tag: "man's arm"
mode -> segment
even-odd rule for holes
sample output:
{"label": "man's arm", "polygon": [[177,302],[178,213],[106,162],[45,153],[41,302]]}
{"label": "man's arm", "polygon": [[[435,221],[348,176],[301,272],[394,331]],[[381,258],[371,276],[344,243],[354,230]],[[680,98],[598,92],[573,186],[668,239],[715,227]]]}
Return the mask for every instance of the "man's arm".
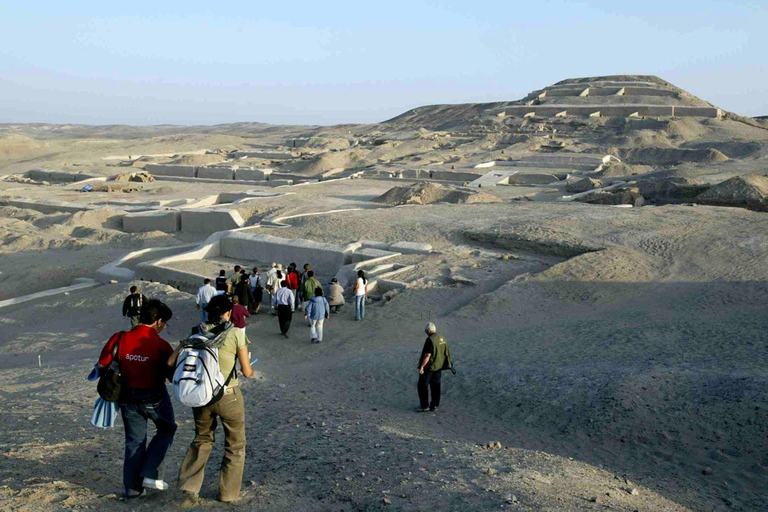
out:
{"label": "man's arm", "polygon": [[130,300],[130,296],[125,298],[122,309],[122,316],[127,316],[129,305]]}
{"label": "man's arm", "polygon": [[103,348],[100,355],[98,363],[100,367],[104,368],[110,365],[112,361],[112,355],[115,344],[120,333],[116,333],[109,339]]}
{"label": "man's arm", "polygon": [[430,359],[432,354],[430,353],[426,353],[423,357],[419,365],[419,374],[423,374],[424,372],[424,367],[426,366]]}

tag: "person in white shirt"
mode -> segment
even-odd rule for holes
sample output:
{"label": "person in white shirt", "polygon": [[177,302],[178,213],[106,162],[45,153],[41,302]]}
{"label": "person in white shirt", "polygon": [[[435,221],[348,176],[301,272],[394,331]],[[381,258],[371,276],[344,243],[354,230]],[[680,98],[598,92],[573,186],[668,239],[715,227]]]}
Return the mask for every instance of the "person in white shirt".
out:
{"label": "person in white shirt", "polygon": [[215,287],[211,285],[211,280],[207,277],[204,281],[204,285],[199,288],[196,297],[196,304],[198,310],[202,309],[202,321],[207,323],[207,313],[205,309],[212,297],[216,296],[218,292]]}
{"label": "person in white shirt", "polygon": [[269,295],[270,301],[269,299],[270,306],[272,301],[273,295],[279,286],[279,282],[276,282],[277,268],[277,264],[273,262],[270,268],[266,274],[266,288]]}
{"label": "person in white shirt", "polygon": [[295,297],[292,291],[288,288],[288,284],[286,280],[282,280],[280,289],[276,291],[272,299],[272,306],[277,309],[277,314],[279,322],[281,333],[284,337],[288,338],[288,333],[291,323],[294,309]]}
{"label": "person in white shirt", "polygon": [[358,276],[354,287],[355,303],[355,320],[358,321],[364,319],[365,313],[365,301],[367,297],[367,280],[363,270],[358,270]]}

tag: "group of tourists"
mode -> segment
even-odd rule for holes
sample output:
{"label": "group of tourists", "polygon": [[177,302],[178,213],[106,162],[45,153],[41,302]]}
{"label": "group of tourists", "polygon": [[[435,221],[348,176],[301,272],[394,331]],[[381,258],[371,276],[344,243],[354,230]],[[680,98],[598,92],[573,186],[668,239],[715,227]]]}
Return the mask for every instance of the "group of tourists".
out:
{"label": "group of tourists", "polygon": [[[191,406],[195,424],[195,436],[178,471],[178,483],[185,505],[197,505],[207,462],[212,451],[217,423],[222,423],[225,439],[219,478],[219,501],[232,502],[239,498],[245,462],[245,407],[237,376],[248,378],[253,375],[248,339],[245,332],[245,318],[260,311],[263,295],[263,283],[257,267],[249,274],[237,265],[233,273],[228,277],[223,269],[213,281],[206,278],[196,297],[196,305],[202,312],[201,324],[192,327],[192,335],[174,348],[159,335],[172,317],[172,310],[161,301],[145,297],[134,285],[123,303],[123,316],[130,318],[132,329],[115,333],[102,348],[98,363],[98,372],[104,380],[108,368],[116,368],[120,383],[116,400],[125,426],[125,449],[123,471],[125,499],[132,500],[143,496],[147,489],[167,490],[170,486],[163,478],[163,463],[177,430],[173,405],[166,387],[166,381],[172,381],[177,401]],[[308,263],[300,274],[294,263],[287,266],[284,274],[282,265],[272,263],[265,280],[270,306],[278,317],[281,333],[287,337],[294,310],[301,308],[309,325],[311,342],[319,343],[323,340],[323,324],[332,312],[339,312],[344,304],[344,291],[335,278],[330,281],[327,296]],[[418,363],[418,412],[438,411],[441,395],[441,371],[453,368],[448,344],[432,322],[425,327],[426,338]],[[359,271],[354,287],[356,321],[364,319],[367,280],[363,271]],[[208,389],[192,377],[201,361],[204,375],[217,374]],[[190,400],[190,391],[208,393],[202,402]],[[148,443],[147,426],[151,420],[157,432]]]}
{"label": "group of tourists", "polygon": [[[294,313],[298,310],[303,310],[303,315],[310,328],[310,343],[319,343],[323,341],[323,326],[332,313],[339,313],[345,304],[344,289],[336,278],[331,279],[327,292],[316,276],[309,263],[304,264],[301,272],[294,262],[287,265],[272,263],[263,280],[258,267],[254,267],[250,274],[240,265],[235,265],[231,274],[227,276],[223,268],[215,279],[206,278],[203,285],[198,289],[195,299],[197,308],[202,311],[202,322],[207,321],[206,305],[217,295],[231,296],[236,308],[233,322],[237,328],[245,328],[245,318],[258,314],[262,308],[265,290],[269,298],[264,308],[271,309],[273,315],[277,316],[280,334],[288,339]],[[363,270],[359,270],[353,289],[355,305],[355,321],[363,320],[365,316],[365,302],[367,298],[367,279]]]}

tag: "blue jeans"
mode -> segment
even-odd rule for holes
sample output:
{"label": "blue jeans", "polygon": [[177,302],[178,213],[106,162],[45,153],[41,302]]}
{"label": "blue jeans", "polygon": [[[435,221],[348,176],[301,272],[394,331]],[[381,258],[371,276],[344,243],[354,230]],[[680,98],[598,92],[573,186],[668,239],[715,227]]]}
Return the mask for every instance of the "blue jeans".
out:
{"label": "blue jeans", "polygon": [[208,303],[201,303],[202,317],[202,322],[205,323],[206,323],[208,319],[208,315],[205,309],[207,307]]}
{"label": "blue jeans", "polygon": [[363,319],[365,315],[365,295],[361,296],[355,296],[355,319],[359,320]]}
{"label": "blue jeans", "polygon": [[[137,496],[143,489],[143,478],[160,479],[160,467],[172,443],[177,426],[175,422],[173,407],[167,391],[163,390],[125,390],[119,402],[125,429],[124,486],[127,497]],[[147,447],[147,423],[149,419],[153,422],[158,430]]]}

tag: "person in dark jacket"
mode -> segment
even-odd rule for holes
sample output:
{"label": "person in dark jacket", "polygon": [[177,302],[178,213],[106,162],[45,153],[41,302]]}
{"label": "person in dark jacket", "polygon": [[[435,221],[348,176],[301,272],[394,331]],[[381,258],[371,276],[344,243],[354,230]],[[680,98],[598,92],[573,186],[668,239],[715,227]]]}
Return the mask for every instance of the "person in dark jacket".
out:
{"label": "person in dark jacket", "polygon": [[[440,404],[441,392],[441,370],[453,368],[448,341],[441,335],[437,334],[435,323],[429,322],[424,329],[427,336],[419,361],[418,369],[419,371],[418,392],[420,403],[419,411],[424,412],[429,411],[436,412]],[[428,401],[430,392],[432,400]]]}
{"label": "person in dark jacket", "polygon": [[233,290],[233,295],[238,297],[240,305],[248,309],[251,304],[255,302],[251,290],[250,281],[248,275],[244,273],[242,273],[239,280]]}
{"label": "person in dark jacket", "polygon": [[215,278],[215,285],[216,289],[219,294],[224,294],[228,292],[228,281],[226,275],[226,271],[222,268],[219,273],[219,276]]}
{"label": "person in dark jacket", "polygon": [[139,293],[136,286],[130,286],[130,295],[125,298],[122,309],[122,316],[130,318],[131,328],[136,327],[140,322],[140,312],[142,305],[148,300],[144,295]]}

